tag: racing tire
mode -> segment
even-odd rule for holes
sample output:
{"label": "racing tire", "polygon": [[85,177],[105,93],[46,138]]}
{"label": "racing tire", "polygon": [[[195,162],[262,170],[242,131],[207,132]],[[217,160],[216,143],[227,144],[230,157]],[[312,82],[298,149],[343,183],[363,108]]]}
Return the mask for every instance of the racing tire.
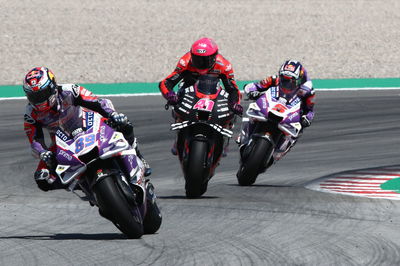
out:
{"label": "racing tire", "polygon": [[207,163],[208,145],[205,141],[194,140],[191,144],[189,153],[185,179],[186,181],[185,185],[186,195],[187,198],[198,198],[206,192],[207,188],[207,181],[205,181],[205,173],[210,170],[206,165]]}
{"label": "racing tire", "polygon": [[144,233],[147,234],[153,234],[157,232],[160,227],[162,222],[162,218],[161,213],[156,203],[157,202],[151,202],[149,199],[147,202],[147,212],[145,216],[143,224],[144,224]]}
{"label": "racing tire", "polygon": [[154,192],[154,187],[150,182],[146,181],[147,182],[146,187],[146,206],[147,208],[146,213],[144,219],[144,233],[147,234],[153,234],[158,231],[161,225],[162,221],[162,216],[157,204],[156,200],[156,196]]}
{"label": "racing tire", "polygon": [[139,209],[137,206],[130,206],[115,180],[116,176],[109,176],[103,179],[102,179],[96,183],[93,189],[96,195],[97,202],[101,213],[115,224],[117,228],[129,238],[134,239],[140,238],[144,233],[143,223]]}
{"label": "racing tire", "polygon": [[251,147],[247,147],[244,149],[252,149],[247,154],[246,158],[241,161],[240,167],[237,173],[237,178],[239,186],[249,186],[255,183],[256,180],[259,173],[266,167],[263,166],[267,164],[265,162],[272,151],[272,144],[265,139],[261,138],[257,138],[252,142]]}

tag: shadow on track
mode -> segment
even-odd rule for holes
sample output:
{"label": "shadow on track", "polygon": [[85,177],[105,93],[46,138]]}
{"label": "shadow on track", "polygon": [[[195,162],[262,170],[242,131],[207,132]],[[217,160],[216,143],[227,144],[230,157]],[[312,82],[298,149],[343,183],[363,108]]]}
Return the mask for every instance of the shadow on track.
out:
{"label": "shadow on track", "polygon": [[[272,187],[286,188],[293,187],[297,187],[299,186],[285,185],[278,185],[262,184],[253,184],[249,186],[242,186],[245,187],[269,187],[274,188]],[[233,183],[231,184],[225,184],[228,186],[243,187],[238,184]]]}
{"label": "shadow on track", "polygon": [[16,236],[0,237],[0,239],[19,239],[40,240],[112,240],[127,239],[124,235],[116,233],[94,234],[69,233],[71,234],[65,234],[43,235],[36,235]]}
{"label": "shadow on track", "polygon": [[170,196],[157,196],[157,198],[162,199],[184,199],[191,200],[208,199],[217,199],[221,197],[215,196],[202,196],[198,198],[192,199],[185,197],[187,196],[181,195],[172,195]]}

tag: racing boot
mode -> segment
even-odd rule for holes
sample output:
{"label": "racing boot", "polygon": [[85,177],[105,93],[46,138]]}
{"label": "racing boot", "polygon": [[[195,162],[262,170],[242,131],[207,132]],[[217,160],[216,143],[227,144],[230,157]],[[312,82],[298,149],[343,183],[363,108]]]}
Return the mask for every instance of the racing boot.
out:
{"label": "racing boot", "polygon": [[155,203],[156,197],[155,193],[154,192],[154,187],[152,183],[151,184],[150,179],[146,179],[145,181],[146,187],[146,194],[147,200],[148,200],[153,204]]}
{"label": "racing boot", "polygon": [[56,177],[52,175],[48,169],[38,169],[34,174],[34,178],[39,188],[43,191],[47,191],[53,189],[53,188],[52,184],[56,181]]}
{"label": "racing boot", "polygon": [[226,144],[223,148],[222,155],[222,157],[226,157],[229,150],[229,147],[230,139],[228,139]]}
{"label": "racing boot", "polygon": [[150,166],[147,161],[146,161],[141,153],[138,148],[138,146],[137,144],[135,148],[137,156],[139,157],[143,164],[145,168],[144,176],[146,177],[151,175],[152,171],[151,167]]}
{"label": "racing boot", "polygon": [[146,161],[141,153],[138,148],[137,138],[133,136],[132,141],[127,140],[135,150],[138,157],[139,157],[143,164],[145,168],[145,172],[144,175],[147,176],[151,175],[152,171],[151,167],[150,166],[147,161]]}
{"label": "racing boot", "polygon": [[136,149],[137,156],[139,157],[143,164],[145,168],[144,176],[146,177],[151,175],[152,171],[151,167],[150,166],[138,149],[136,145],[135,151]]}
{"label": "racing boot", "polygon": [[152,171],[152,170],[149,164],[148,163],[143,157],[139,156],[139,157],[142,161],[145,168],[144,176],[146,177],[151,175]]}

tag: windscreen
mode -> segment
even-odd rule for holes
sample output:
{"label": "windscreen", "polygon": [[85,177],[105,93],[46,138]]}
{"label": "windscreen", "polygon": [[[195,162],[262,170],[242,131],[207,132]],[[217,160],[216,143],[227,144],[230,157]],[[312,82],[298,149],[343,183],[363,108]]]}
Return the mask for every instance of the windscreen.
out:
{"label": "windscreen", "polygon": [[208,75],[203,75],[201,76],[200,76],[196,84],[197,84],[197,88],[198,92],[199,92],[206,95],[211,95],[216,94],[220,86],[219,83],[219,78],[214,76]]}

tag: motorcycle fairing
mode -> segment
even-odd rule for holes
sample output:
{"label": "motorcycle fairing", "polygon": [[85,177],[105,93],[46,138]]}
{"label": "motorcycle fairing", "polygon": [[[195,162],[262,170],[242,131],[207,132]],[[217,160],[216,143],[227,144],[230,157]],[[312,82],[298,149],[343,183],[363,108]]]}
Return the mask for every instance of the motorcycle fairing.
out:
{"label": "motorcycle fairing", "polygon": [[[200,97],[201,96],[198,92],[197,94],[194,86],[189,86],[191,87],[185,88],[185,93],[182,98],[180,102],[174,107],[174,111],[181,121],[192,121],[190,122],[201,121],[206,122],[212,124],[218,124],[224,126],[233,118],[233,114],[230,111],[228,107],[228,98],[229,94],[223,88],[219,88],[215,94],[211,95],[207,95]],[[199,116],[198,112],[203,112],[207,113],[207,120],[202,120]]]}
{"label": "motorcycle fairing", "polygon": [[61,138],[61,134],[56,135],[56,139],[57,151],[56,156],[59,163],[56,169],[56,173],[60,177],[62,184],[67,184],[87,170],[87,165],[92,161],[84,163],[79,157],[92,152],[97,152],[99,159],[107,159],[129,148],[129,144],[124,138],[122,133],[115,131],[104,122],[99,114],[93,112],[93,125],[88,129],[80,133],[71,139]]}
{"label": "motorcycle fairing", "polygon": [[251,103],[246,113],[249,117],[255,120],[262,121],[268,121],[268,118],[272,115],[280,118],[281,120],[278,125],[278,128],[282,130],[285,135],[290,135],[294,137],[297,137],[301,130],[301,126],[300,122],[301,116],[301,100],[296,96],[287,103],[287,100],[281,97],[273,97],[274,95],[276,96],[276,90],[268,90],[259,97],[255,103]]}

